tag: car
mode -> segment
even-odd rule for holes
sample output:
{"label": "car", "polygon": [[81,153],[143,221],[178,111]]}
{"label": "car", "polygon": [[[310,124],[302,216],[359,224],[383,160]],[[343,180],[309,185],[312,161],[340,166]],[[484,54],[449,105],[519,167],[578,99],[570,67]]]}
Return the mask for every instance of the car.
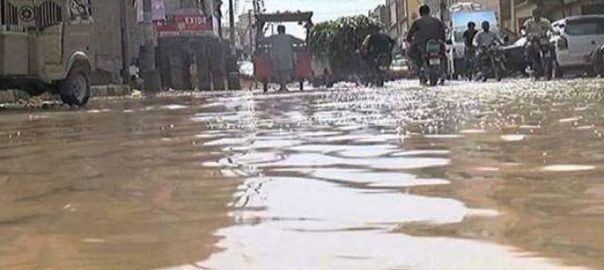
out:
{"label": "car", "polygon": [[528,41],[527,37],[521,37],[513,43],[507,46],[503,46],[501,50],[505,56],[505,60],[504,64],[506,69],[509,73],[514,73],[521,74],[526,77],[526,69],[529,64],[525,56],[525,47]]}
{"label": "car", "polygon": [[562,76],[565,72],[573,70],[581,70],[589,73],[593,73],[593,69],[591,57],[593,51],[604,44],[604,15],[587,15],[583,16],[576,16],[570,17],[554,22],[552,26],[554,30],[552,40],[556,48],[556,64],[554,69],[557,76]]}

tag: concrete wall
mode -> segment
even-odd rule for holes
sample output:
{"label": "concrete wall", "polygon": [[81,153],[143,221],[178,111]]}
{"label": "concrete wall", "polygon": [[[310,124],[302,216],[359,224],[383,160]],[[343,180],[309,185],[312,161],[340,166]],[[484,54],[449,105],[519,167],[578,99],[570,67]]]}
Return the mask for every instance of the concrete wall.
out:
{"label": "concrete wall", "polygon": [[92,12],[95,23],[95,28],[94,37],[97,41],[93,43],[93,50],[95,54],[95,64],[97,71],[92,80],[96,83],[109,83],[119,78],[122,60],[121,32],[120,25],[120,0],[97,0],[92,2]]}
{"label": "concrete wall", "polygon": [[[92,0],[92,9],[95,26],[94,35],[95,41],[92,49],[94,52],[96,72],[92,76],[93,84],[104,84],[121,82],[122,64],[124,60],[128,66],[139,57],[139,49],[143,41],[143,36],[142,27],[136,21],[136,11],[131,1],[123,0]],[[125,11],[125,27],[124,42],[122,39],[122,11]],[[122,49],[124,44],[126,44],[125,53]]]}

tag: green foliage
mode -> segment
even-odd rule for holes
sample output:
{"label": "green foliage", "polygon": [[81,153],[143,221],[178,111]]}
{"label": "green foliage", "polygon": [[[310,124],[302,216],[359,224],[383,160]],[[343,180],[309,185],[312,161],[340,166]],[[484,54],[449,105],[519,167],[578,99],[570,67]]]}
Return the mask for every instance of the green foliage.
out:
{"label": "green foliage", "polygon": [[379,31],[380,25],[376,23],[367,17],[368,16],[362,16],[342,17],[338,19],[317,24],[312,27],[310,31],[310,49],[314,56],[319,58],[328,60],[335,74],[348,74],[355,73],[359,70],[360,60],[357,51],[360,49],[362,42],[369,33]]}

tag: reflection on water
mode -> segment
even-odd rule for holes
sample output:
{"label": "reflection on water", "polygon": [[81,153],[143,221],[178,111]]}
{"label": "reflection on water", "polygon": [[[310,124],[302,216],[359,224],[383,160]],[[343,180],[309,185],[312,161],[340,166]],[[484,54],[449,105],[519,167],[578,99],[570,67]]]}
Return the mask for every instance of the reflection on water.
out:
{"label": "reflection on water", "polygon": [[89,110],[79,112],[37,113],[11,112],[2,115],[0,137],[0,268],[5,269],[366,269],[477,269],[603,269],[604,265],[604,185],[601,181],[603,113],[601,88],[603,80],[547,83],[522,81],[480,85],[480,89],[461,82],[442,88],[421,89],[402,83],[377,91],[362,88],[269,95],[240,92],[190,95],[171,100],[160,98],[142,101],[96,102]]}

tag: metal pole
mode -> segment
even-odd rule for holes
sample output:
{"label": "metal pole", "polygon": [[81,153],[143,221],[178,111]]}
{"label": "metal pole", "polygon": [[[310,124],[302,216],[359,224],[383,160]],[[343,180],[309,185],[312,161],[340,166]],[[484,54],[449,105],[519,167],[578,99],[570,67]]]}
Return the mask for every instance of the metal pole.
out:
{"label": "metal pole", "polygon": [[446,18],[446,14],[445,14],[447,6],[446,1],[447,0],[441,0],[440,3],[440,18],[443,23],[445,22]]}
{"label": "metal pole", "polygon": [[142,59],[143,60],[142,67],[142,75],[144,82],[144,90],[149,91],[157,91],[161,90],[161,81],[159,73],[156,69],[155,52],[155,43],[156,43],[154,31],[153,19],[152,0],[143,0],[143,5],[144,19],[143,23],[144,33],[144,47]]}
{"label": "metal pole", "polygon": [[234,13],[235,13],[234,9],[233,0],[229,0],[229,24],[230,28],[229,32],[229,36],[231,48],[232,51],[236,50],[235,49],[235,18]]}
{"label": "metal pole", "polygon": [[252,10],[249,10],[248,13],[248,17],[249,23],[248,28],[249,26],[249,43],[250,49],[249,53],[250,57],[252,56],[254,49],[253,30],[252,14]]}
{"label": "metal pole", "polygon": [[129,51],[128,37],[127,30],[128,32],[127,23],[127,1],[117,0],[121,3],[120,10],[120,17],[121,39],[121,43],[122,51],[121,49],[122,63],[122,74],[121,74],[123,78],[124,84],[128,84],[130,79],[128,74],[129,60],[130,62]]}
{"label": "metal pole", "polygon": [[519,31],[517,25],[516,12],[515,7],[514,0],[510,0],[510,7],[511,11],[510,16],[511,20],[510,21],[510,26],[512,30],[514,33],[518,33]]}

